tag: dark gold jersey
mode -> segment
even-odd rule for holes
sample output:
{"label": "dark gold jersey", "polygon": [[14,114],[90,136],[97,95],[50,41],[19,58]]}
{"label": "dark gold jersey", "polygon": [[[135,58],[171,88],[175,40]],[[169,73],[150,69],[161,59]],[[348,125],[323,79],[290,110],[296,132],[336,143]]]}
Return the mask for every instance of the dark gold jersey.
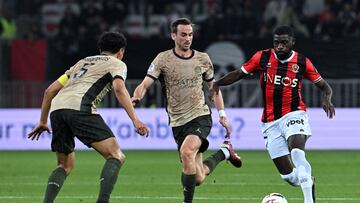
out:
{"label": "dark gold jersey", "polygon": [[118,77],[125,81],[127,74],[127,68],[125,63],[118,59],[112,56],[100,55],[96,55],[85,58],[79,61],[64,73],[70,78],[65,85],[59,92],[52,101],[51,106],[51,111],[62,109],[72,109],[96,114],[96,104],[100,102],[103,97],[111,90],[113,79]]}
{"label": "dark gold jersey", "polygon": [[164,84],[167,103],[167,109],[170,119],[170,126],[174,127],[183,125],[197,117],[210,114],[210,110],[205,101],[205,97],[203,89],[203,81],[209,81],[213,80],[214,71],[212,63],[209,57],[206,53],[200,52],[193,50],[193,55],[188,58],[183,58],[177,55],[173,49],[159,53],[150,66],[147,73],[149,77],[159,80]]}

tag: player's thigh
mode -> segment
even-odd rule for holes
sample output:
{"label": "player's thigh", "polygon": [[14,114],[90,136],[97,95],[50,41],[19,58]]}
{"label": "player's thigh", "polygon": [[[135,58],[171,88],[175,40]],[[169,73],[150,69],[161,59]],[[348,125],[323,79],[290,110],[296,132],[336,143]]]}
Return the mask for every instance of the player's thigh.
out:
{"label": "player's thigh", "polygon": [[58,111],[53,111],[50,115],[51,126],[52,130],[52,138],[51,145],[52,151],[67,154],[72,153],[74,150],[75,144],[74,140],[74,136],[70,126],[68,124],[69,120],[68,115],[68,110],[56,110]]}
{"label": "player's thigh", "polygon": [[187,136],[186,137],[183,142],[180,148],[180,153],[183,153],[185,150],[185,153],[193,153],[195,159],[196,154],[197,154],[202,143],[202,142],[201,138],[196,135],[191,134]]}
{"label": "player's thigh", "polygon": [[174,127],[172,129],[175,141],[176,141],[178,148],[179,152],[182,147],[184,142],[187,138],[190,135],[194,135],[198,136],[201,142],[201,144],[199,147],[199,152],[203,152],[206,151],[209,145],[207,138],[211,130],[212,124],[212,119],[210,115],[204,115],[206,116],[201,116],[194,119],[182,126]]}
{"label": "player's thigh", "polygon": [[100,153],[105,159],[114,158],[118,159],[122,162],[124,162],[125,158],[125,157],[118,144],[115,138],[113,137],[97,142],[92,142],[91,145],[94,149]]}
{"label": "player's thigh", "polygon": [[91,147],[91,144],[95,142],[99,142],[110,138],[114,138],[115,137],[113,133],[106,123],[105,122],[100,115],[96,114],[92,114],[78,111],[74,111],[72,116],[71,119],[71,123],[69,123],[70,126],[75,135],[80,141],[86,145],[86,146]]}
{"label": "player's thigh", "polygon": [[273,159],[284,156],[289,154],[288,146],[287,141],[282,132],[279,124],[281,120],[277,120],[272,122],[262,124],[262,130],[266,147],[271,159]]}

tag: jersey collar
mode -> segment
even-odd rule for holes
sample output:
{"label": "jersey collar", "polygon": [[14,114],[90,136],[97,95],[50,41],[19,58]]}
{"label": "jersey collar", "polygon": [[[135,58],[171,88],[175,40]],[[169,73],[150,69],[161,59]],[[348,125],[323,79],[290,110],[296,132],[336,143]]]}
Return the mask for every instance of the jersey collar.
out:
{"label": "jersey collar", "polygon": [[175,52],[175,48],[172,49],[172,50],[175,56],[181,59],[187,60],[192,58],[194,56],[195,52],[192,48],[191,50],[192,52],[190,56],[188,57],[183,57],[179,55]]}
{"label": "jersey collar", "polygon": [[276,59],[282,63],[284,63],[288,62],[293,59],[293,58],[295,54],[295,53],[292,49],[290,57],[284,60],[282,60],[278,59],[278,58],[274,50],[272,50],[274,55]]}

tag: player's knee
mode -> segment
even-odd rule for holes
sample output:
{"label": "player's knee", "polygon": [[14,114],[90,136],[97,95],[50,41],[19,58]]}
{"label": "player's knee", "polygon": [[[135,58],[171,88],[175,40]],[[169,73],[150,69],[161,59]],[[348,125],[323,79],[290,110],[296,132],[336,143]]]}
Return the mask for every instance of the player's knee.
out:
{"label": "player's knee", "polygon": [[124,164],[126,159],[126,157],[124,153],[123,153],[119,150],[113,150],[115,151],[110,151],[105,154],[103,154],[103,155],[106,160],[111,159],[117,159],[122,163],[120,164]]}
{"label": "player's knee", "polygon": [[66,175],[69,175],[74,167],[74,164],[65,164],[67,165],[63,164],[61,164],[57,166],[63,168],[66,173]]}
{"label": "player's knee", "polygon": [[284,175],[280,174],[281,178],[285,181],[289,183],[290,185],[295,186],[299,186],[300,182],[299,184],[299,180],[296,174],[295,167],[292,172],[289,174]]}
{"label": "player's knee", "polygon": [[122,163],[120,164],[124,164],[126,159],[126,158],[125,154],[119,151],[112,153],[110,153],[110,154],[108,158],[108,159],[112,158],[117,159]]}
{"label": "player's knee", "polygon": [[187,148],[183,148],[185,149],[181,149],[180,152],[180,156],[183,163],[187,163],[192,161],[195,158],[194,153],[193,151]]}

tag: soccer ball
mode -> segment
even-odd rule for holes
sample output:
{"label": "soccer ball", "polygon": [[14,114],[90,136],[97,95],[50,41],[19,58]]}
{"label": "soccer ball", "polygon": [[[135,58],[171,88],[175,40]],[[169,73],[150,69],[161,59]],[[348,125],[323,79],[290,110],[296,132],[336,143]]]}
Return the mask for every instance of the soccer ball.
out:
{"label": "soccer ball", "polygon": [[288,203],[288,202],[284,195],[283,195],[279,193],[271,193],[267,195],[263,198],[263,199],[261,203]]}

